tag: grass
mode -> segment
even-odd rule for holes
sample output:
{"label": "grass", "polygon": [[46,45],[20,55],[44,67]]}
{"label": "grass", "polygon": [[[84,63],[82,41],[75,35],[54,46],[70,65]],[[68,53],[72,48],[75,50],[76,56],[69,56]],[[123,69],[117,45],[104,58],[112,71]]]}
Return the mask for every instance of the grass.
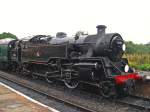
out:
{"label": "grass", "polygon": [[130,66],[135,68],[136,69],[146,71],[150,71],[150,54],[125,54],[124,57],[126,57],[128,59]]}

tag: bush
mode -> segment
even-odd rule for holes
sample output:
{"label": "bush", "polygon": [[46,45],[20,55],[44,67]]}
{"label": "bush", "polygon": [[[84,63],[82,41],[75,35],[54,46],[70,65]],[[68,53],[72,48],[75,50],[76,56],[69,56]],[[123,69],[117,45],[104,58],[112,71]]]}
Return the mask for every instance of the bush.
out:
{"label": "bush", "polygon": [[136,69],[142,70],[145,71],[150,71],[150,54],[125,54],[124,57],[126,57],[128,59],[130,66],[135,68]]}
{"label": "bush", "polygon": [[17,39],[16,35],[10,33],[2,32],[4,33],[0,34],[0,39],[10,38],[15,39]]}

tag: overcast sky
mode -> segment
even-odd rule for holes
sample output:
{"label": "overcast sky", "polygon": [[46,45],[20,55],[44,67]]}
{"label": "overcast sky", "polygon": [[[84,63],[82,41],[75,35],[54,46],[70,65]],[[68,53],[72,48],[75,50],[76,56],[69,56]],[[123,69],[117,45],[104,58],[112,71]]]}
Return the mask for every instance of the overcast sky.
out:
{"label": "overcast sky", "polygon": [[79,30],[86,31],[90,34],[96,33],[96,25],[102,24],[107,26],[107,32],[116,32],[120,33],[125,40],[130,40],[136,43],[146,43],[150,41],[150,0],[0,0],[0,33],[4,32],[8,32],[12,33],[16,35],[20,38],[31,35],[40,34],[46,34],[53,35],[59,31],[63,31],[68,33],[68,35],[72,35]]}

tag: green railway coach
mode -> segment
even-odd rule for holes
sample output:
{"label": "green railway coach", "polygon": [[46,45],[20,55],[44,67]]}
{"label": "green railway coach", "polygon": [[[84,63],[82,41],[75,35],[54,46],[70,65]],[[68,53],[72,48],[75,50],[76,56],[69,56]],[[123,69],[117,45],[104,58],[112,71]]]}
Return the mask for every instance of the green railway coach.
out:
{"label": "green railway coach", "polygon": [[7,65],[9,61],[9,52],[12,47],[12,42],[16,40],[15,39],[7,38],[5,39],[0,39],[0,61],[1,65],[0,63],[0,68],[5,68]]}

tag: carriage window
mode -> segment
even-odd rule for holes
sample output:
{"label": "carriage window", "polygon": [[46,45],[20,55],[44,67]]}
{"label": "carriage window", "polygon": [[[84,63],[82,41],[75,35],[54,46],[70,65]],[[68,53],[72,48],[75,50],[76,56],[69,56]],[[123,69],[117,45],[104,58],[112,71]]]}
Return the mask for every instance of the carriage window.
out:
{"label": "carriage window", "polygon": [[0,48],[0,56],[2,56],[3,55],[1,46]]}

